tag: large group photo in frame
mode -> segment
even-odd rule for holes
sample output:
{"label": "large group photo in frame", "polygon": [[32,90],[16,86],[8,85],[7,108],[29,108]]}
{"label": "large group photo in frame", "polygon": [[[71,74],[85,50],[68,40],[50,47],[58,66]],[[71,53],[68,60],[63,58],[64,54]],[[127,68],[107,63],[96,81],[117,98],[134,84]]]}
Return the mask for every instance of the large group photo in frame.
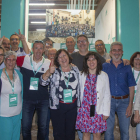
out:
{"label": "large group photo in frame", "polygon": [[47,10],[46,8],[46,37],[66,37],[71,36],[75,37],[82,34],[86,35],[89,38],[95,38],[95,11],[93,10],[65,10],[51,9]]}

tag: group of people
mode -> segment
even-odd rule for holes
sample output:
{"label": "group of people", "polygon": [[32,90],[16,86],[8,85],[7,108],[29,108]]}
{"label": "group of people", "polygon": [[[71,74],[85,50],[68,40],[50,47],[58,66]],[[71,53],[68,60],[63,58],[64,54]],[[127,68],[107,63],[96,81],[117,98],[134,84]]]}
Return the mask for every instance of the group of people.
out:
{"label": "group of people", "polygon": [[[0,49],[0,106],[0,140],[20,140],[20,129],[24,140],[31,140],[31,133],[32,121],[35,110],[37,111],[37,123],[38,127],[37,140],[48,140],[50,118],[53,126],[53,132],[54,140],[75,140],[75,130],[76,128],[80,140],[94,140],[101,140],[101,135],[105,130],[105,140],[114,140],[113,134],[115,118],[115,112],[118,114],[119,121],[121,140],[129,140],[129,132],[131,129],[131,135],[139,140],[140,139],[139,128],[140,117],[139,113],[140,107],[140,84],[139,80],[140,70],[140,51],[133,54],[130,60],[130,66],[128,60],[122,60],[123,50],[123,45],[119,42],[113,42],[110,47],[110,54],[106,53],[105,48],[105,43],[101,40],[97,40],[95,43],[96,52],[90,52],[88,49],[89,44],[87,36],[83,35],[79,35],[77,38],[77,45],[79,50],[74,49],[75,43],[76,43],[73,37],[67,37],[66,42],[67,50],[63,49],[57,50],[53,48],[53,43],[50,39],[46,39],[45,42],[41,41],[34,41],[32,49],[33,54],[31,55],[24,36],[20,33],[20,29],[18,34],[11,35],[10,40],[4,37],[0,41],[1,46]],[[135,115],[134,119],[137,124],[136,130],[130,127],[130,117],[132,114],[132,108]],[[22,52],[18,46],[21,39],[23,46]],[[23,53],[19,54],[18,51]]]}

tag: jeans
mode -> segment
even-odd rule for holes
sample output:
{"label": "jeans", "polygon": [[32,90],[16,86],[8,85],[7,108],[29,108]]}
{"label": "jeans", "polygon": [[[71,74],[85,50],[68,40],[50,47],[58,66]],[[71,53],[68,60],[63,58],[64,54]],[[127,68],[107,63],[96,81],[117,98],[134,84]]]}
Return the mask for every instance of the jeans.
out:
{"label": "jeans", "polygon": [[136,136],[137,140],[140,140],[140,122],[138,125],[137,123],[136,130]]}
{"label": "jeans", "polygon": [[49,101],[47,100],[30,101],[29,101],[25,100],[23,102],[22,122],[22,130],[23,140],[31,140],[31,133],[32,121],[35,109],[37,111],[38,119],[38,129],[37,140],[45,140],[47,131],[47,119],[48,111]]}
{"label": "jeans", "polygon": [[114,129],[115,117],[115,113],[116,111],[118,116],[119,122],[120,132],[121,136],[121,140],[129,140],[129,129],[130,121],[130,117],[127,118],[125,114],[129,103],[129,98],[123,99],[117,99],[111,98],[111,109],[109,118],[107,120],[107,129],[105,133],[105,140],[114,140],[114,136],[113,133]]}
{"label": "jeans", "polygon": [[[79,130],[77,130],[78,135],[79,139],[79,140],[83,140],[83,133]],[[91,133],[90,136],[90,140],[93,140],[93,133]]]}
{"label": "jeans", "polygon": [[50,108],[48,108],[48,112],[47,121],[47,131],[46,140],[49,140],[49,129],[50,117]]}

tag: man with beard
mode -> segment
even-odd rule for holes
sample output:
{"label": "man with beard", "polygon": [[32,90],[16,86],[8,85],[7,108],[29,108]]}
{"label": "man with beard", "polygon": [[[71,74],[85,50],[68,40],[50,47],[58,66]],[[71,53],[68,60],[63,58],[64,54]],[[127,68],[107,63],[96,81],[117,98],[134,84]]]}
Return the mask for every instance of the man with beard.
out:
{"label": "man with beard", "polygon": [[136,84],[130,65],[125,65],[124,67],[123,60],[121,59],[123,52],[123,47],[122,43],[118,42],[113,42],[111,45],[110,50],[110,54],[112,58],[110,62],[111,63],[104,63],[103,66],[103,71],[107,73],[109,77],[110,85],[111,97],[111,109],[109,118],[107,120],[107,129],[105,133],[105,140],[114,140],[113,132],[114,128],[115,116],[115,111],[117,114],[119,119],[119,123],[121,138],[121,140],[128,140],[129,138],[129,130],[130,118],[132,111],[133,100],[134,94],[134,87]]}

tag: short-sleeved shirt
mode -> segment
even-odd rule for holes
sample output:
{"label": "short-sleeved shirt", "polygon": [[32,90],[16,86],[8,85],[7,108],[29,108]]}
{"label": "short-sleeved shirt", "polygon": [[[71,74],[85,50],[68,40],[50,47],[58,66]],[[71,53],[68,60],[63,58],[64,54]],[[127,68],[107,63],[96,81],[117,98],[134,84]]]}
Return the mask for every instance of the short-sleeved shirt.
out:
{"label": "short-sleeved shirt", "polygon": [[5,68],[5,65],[3,61],[0,66],[0,70],[1,69]]}
{"label": "short-sleeved shirt", "polygon": [[[72,58],[72,63],[78,67],[79,71],[82,71],[83,67],[83,63],[85,56],[82,55],[78,52],[80,51],[73,53],[72,52],[71,56],[73,59]],[[106,61],[102,56],[97,53],[97,54],[100,59],[102,64]],[[95,53],[96,53],[96,52],[95,51]]]}
{"label": "short-sleeved shirt", "polygon": [[19,47],[17,51],[15,51],[18,57],[19,56],[25,56],[26,54],[24,51],[22,47]]}
{"label": "short-sleeved shirt", "polygon": [[112,62],[112,61],[111,59],[110,63],[104,63],[103,66],[103,71],[107,73],[109,77],[110,87],[111,95],[116,96],[123,96],[129,94],[129,87],[133,86],[137,85],[136,84],[132,71],[131,66],[129,65],[124,66],[123,61],[119,64],[117,68],[115,66]]}

